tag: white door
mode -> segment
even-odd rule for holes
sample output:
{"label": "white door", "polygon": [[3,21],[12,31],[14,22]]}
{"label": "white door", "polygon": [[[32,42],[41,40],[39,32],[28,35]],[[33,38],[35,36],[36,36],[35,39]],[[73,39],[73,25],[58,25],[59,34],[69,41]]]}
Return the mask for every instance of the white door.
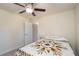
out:
{"label": "white door", "polygon": [[33,35],[32,30],[32,24],[30,23],[25,23],[25,45],[32,43],[33,39],[33,36],[32,33]]}

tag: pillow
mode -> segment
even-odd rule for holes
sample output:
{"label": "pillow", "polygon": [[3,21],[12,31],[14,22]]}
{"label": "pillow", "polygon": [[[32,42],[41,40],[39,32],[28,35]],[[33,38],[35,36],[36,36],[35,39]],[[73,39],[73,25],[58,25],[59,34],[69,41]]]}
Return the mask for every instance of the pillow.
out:
{"label": "pillow", "polygon": [[69,41],[65,38],[60,36],[45,36],[40,38],[41,39],[49,39],[58,40],[62,40]]}

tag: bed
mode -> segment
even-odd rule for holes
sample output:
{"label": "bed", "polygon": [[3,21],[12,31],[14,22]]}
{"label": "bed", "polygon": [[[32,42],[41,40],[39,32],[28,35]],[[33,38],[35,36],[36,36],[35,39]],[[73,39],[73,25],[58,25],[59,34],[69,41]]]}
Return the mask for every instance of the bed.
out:
{"label": "bed", "polygon": [[42,38],[39,40],[37,40],[37,41],[27,45],[23,47],[18,49],[16,53],[16,56],[74,56],[74,53],[69,43],[69,41],[62,37],[61,38],[57,38],[53,37],[55,38]]}

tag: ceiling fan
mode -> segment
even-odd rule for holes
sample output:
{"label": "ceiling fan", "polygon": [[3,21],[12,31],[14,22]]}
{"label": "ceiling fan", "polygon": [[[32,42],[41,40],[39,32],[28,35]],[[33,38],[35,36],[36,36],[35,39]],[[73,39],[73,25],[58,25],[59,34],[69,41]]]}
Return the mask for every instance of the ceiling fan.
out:
{"label": "ceiling fan", "polygon": [[19,12],[21,14],[25,12],[28,13],[33,14],[31,15],[36,16],[35,11],[44,12],[46,11],[46,9],[38,8],[34,8],[34,3],[27,3],[24,5],[23,5],[19,3],[13,3],[24,8],[26,9]]}

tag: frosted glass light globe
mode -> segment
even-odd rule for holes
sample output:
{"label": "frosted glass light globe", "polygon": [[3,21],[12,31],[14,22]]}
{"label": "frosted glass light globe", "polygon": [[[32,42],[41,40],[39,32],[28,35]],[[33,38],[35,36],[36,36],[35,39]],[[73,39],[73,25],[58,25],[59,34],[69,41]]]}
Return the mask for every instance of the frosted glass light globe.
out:
{"label": "frosted glass light globe", "polygon": [[31,8],[26,8],[26,12],[28,13],[32,13],[33,11],[33,9]]}

